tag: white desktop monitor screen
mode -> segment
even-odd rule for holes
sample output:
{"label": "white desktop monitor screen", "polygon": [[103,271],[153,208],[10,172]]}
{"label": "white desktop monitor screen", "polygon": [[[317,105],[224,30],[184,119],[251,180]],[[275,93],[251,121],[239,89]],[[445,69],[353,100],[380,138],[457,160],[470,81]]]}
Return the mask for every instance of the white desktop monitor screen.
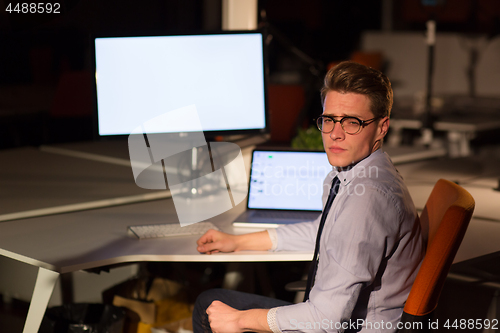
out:
{"label": "white desktop monitor screen", "polygon": [[[266,131],[266,111],[263,40],[262,34],[258,32],[250,33],[230,33],[197,35],[156,36],[134,37],[95,37],[95,48],[98,134],[102,136],[127,135],[147,121],[171,111],[195,105],[204,132],[225,132]],[[184,127],[185,121],[157,125],[152,133],[172,133],[193,131]]]}

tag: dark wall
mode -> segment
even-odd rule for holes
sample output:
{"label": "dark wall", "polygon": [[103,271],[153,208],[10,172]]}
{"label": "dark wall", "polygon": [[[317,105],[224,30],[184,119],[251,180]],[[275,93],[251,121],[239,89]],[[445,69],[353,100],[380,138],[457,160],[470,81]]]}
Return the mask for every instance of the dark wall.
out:
{"label": "dark wall", "polygon": [[[92,53],[89,37],[94,34],[138,35],[156,33],[186,32],[221,29],[221,0],[61,0],[60,14],[39,14],[8,12],[3,9],[11,2],[0,0],[1,7],[0,16],[0,148],[66,141],[92,139],[92,133],[90,116],[85,119],[71,120],[65,127],[54,123],[65,120],[54,119],[50,112],[63,73],[84,71],[92,72]],[[327,63],[350,58],[352,52],[358,49],[361,33],[366,30],[379,30],[382,25],[383,0],[259,0],[260,23],[269,27],[274,37],[269,46],[269,58],[271,83],[291,83],[305,87],[305,107],[316,97],[309,108],[317,108],[317,94]],[[500,0],[439,0],[436,7],[422,6],[422,0],[393,0],[392,19],[394,29],[425,31],[425,21],[433,14],[438,20],[440,31],[451,31],[494,34],[500,33]],[[67,133],[61,134],[60,127],[68,128]]]}

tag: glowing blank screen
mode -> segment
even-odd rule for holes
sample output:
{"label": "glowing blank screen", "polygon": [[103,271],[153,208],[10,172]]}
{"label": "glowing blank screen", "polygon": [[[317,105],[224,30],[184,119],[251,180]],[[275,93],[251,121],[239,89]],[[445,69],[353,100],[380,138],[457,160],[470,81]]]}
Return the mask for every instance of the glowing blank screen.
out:
{"label": "glowing blank screen", "polygon": [[[260,33],[242,34],[198,35],[182,36],[95,38],[96,76],[99,135],[128,135],[136,128],[148,120],[167,112],[194,105],[198,113],[204,131],[265,129],[265,97],[262,37]],[[156,131],[165,133],[190,131],[183,127],[181,122],[164,124]]]}

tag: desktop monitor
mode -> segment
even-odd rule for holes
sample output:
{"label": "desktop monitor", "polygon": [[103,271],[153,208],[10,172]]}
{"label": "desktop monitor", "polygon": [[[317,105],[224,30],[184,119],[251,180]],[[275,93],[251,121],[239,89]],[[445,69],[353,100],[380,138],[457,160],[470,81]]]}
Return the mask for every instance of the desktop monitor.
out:
{"label": "desktop monitor", "polygon": [[[129,135],[139,126],[168,112],[185,108],[191,110],[195,109],[198,114],[202,129],[206,136],[237,134],[262,134],[268,132],[268,122],[266,96],[264,36],[261,31],[244,31],[181,35],[101,37],[94,37],[97,105],[97,133],[100,138],[105,137]],[[193,131],[186,121],[160,122],[151,130],[152,133],[180,133]]]}

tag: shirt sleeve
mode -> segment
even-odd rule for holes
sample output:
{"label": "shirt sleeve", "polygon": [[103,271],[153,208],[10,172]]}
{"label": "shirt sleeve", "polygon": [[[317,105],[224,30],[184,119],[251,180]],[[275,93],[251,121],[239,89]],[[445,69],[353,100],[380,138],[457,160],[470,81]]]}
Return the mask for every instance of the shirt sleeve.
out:
{"label": "shirt sleeve", "polygon": [[277,237],[277,245],[276,250],[307,251],[314,251],[317,232],[320,220],[320,216],[316,220],[312,221],[293,224],[282,226],[276,229]]}
{"label": "shirt sleeve", "polygon": [[390,252],[397,242],[400,217],[394,201],[386,194],[374,188],[367,187],[361,196],[354,194],[344,196],[335,202],[328,216],[322,236],[319,261],[318,272],[308,301],[278,308],[275,313],[279,329],[283,332],[336,332],[343,323],[349,322],[361,291],[365,287],[372,284],[379,271],[382,261]]}

